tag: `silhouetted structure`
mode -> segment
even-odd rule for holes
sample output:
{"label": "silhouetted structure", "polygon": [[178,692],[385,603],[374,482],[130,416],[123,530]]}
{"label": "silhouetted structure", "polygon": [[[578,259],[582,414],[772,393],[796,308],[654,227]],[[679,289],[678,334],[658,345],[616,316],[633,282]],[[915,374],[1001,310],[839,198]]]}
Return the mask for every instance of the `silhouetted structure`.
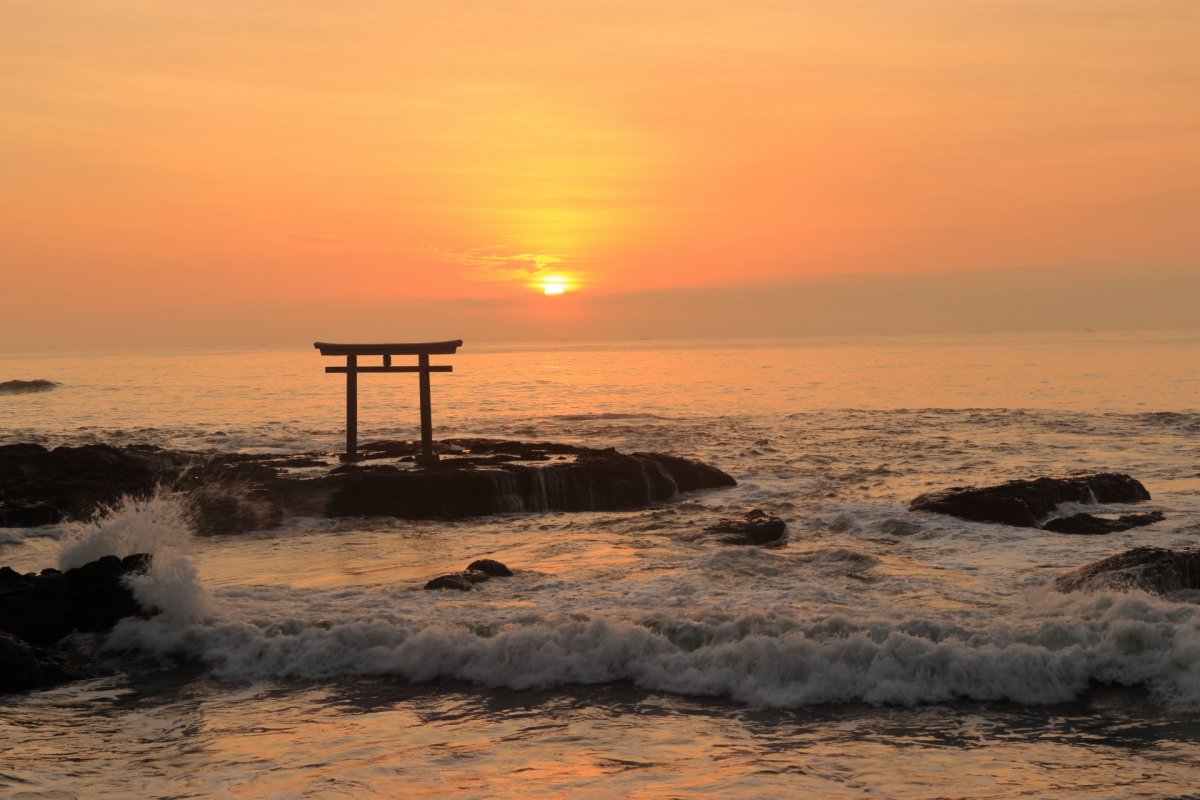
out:
{"label": "silhouetted structure", "polygon": [[[346,367],[325,367],[325,373],[346,373],[346,451],[344,458],[348,461],[357,460],[357,377],[359,373],[419,373],[422,452],[417,459],[419,463],[432,463],[439,459],[433,452],[430,389],[430,372],[450,372],[454,369],[448,365],[430,366],[429,357],[434,354],[453,354],[462,343],[462,339],[442,342],[414,343],[340,344],[317,342],[313,345],[324,356],[346,356]],[[392,366],[392,356],[417,355],[418,365]],[[382,366],[358,366],[358,356],[382,356]]]}

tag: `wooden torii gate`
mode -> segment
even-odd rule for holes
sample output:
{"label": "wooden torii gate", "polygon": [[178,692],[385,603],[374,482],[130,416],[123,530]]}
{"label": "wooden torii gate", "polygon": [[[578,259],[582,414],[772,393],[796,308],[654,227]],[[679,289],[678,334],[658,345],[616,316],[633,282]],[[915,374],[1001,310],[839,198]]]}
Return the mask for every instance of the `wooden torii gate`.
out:
{"label": "wooden torii gate", "polygon": [[[325,373],[346,373],[346,450],[343,460],[352,461],[357,460],[357,377],[359,373],[419,373],[422,452],[417,458],[418,463],[436,463],[439,457],[433,452],[430,389],[430,372],[453,372],[452,365],[430,365],[429,356],[435,354],[454,354],[462,343],[462,339],[444,342],[410,343],[340,344],[320,342],[313,343],[322,356],[346,356],[346,367],[325,367]],[[415,355],[419,358],[417,365],[392,366],[392,357]],[[382,366],[358,366],[358,356],[382,356]]]}

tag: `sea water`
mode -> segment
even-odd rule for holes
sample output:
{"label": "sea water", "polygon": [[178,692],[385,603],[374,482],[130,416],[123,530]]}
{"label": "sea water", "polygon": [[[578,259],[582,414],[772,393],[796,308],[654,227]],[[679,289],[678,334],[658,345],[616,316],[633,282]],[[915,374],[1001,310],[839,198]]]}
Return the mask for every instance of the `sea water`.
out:
{"label": "sea water", "polygon": [[[154,566],[133,589],[163,613],[75,643],[109,668],[110,676],[2,699],[0,789],[15,797],[762,797],[1200,797],[1200,592],[1163,598],[1139,592],[1059,594],[1049,586],[1064,571],[1135,546],[1189,547],[1200,543],[1200,334],[1167,332],[972,337],[464,346],[433,385],[435,435],[505,437],[674,453],[714,463],[738,479],[737,488],[691,494],[642,512],[504,515],[461,522],[291,519],[274,531],[196,538],[169,493],[127,501],[92,520],[27,530],[0,529],[0,561],[24,570],[79,563],[101,552],[154,551]],[[0,397],[0,442],[147,444],[209,452],[282,453],[340,449],[344,387],[313,350],[296,350],[0,357],[0,380],[46,378],[63,384],[50,392]],[[1167,519],[1150,527],[1099,537],[1068,536],[908,511],[908,501],[925,490],[1075,470],[1125,471],[1143,481]],[[360,439],[416,437],[416,387],[411,375],[364,375],[360,380]],[[707,524],[757,507],[785,518],[790,533],[781,547],[732,547],[694,536]],[[517,571],[466,593],[422,591],[425,580],[486,555]]]}

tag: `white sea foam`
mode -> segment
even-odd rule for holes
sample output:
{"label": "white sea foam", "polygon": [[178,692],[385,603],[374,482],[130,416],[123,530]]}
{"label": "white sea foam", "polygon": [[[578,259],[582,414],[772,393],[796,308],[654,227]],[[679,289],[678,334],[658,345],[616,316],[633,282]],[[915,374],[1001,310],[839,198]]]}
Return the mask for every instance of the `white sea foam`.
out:
{"label": "white sea foam", "polygon": [[116,506],[100,510],[90,522],[72,524],[69,528],[59,559],[60,566],[63,570],[80,566],[103,556],[113,554],[121,556],[137,553],[149,553],[153,555],[172,553],[185,554],[191,551],[190,527],[186,519],[184,506],[178,498],[160,490],[146,499],[123,498]]}
{"label": "white sea foam", "polygon": [[536,615],[492,627],[366,612],[358,619],[316,623],[288,617],[265,621],[183,622],[176,617],[123,621],[110,637],[109,646],[203,660],[221,677],[238,680],[390,675],[413,681],[449,678],[514,689],[628,680],[643,688],[697,696],[723,696],[755,706],[788,707],[835,702],[909,705],[958,699],[1001,700],[1038,704],[1072,700],[1096,683],[1145,687],[1171,706],[1193,711],[1200,709],[1200,608],[1140,594],[1063,596],[1047,593],[1010,618],[977,628],[942,620],[912,616],[857,618],[845,615],[812,619],[766,614],[688,619],[649,617],[640,620],[572,614]]}
{"label": "white sea foam", "polygon": [[150,568],[144,573],[126,578],[136,598],[144,608],[157,610],[173,623],[202,619],[210,613],[210,602],[192,558],[193,549],[192,534],[182,499],[161,490],[146,499],[123,498],[115,507],[100,510],[89,523],[71,525],[58,560],[63,570],[74,568],[107,555],[125,556],[136,553],[151,554]]}

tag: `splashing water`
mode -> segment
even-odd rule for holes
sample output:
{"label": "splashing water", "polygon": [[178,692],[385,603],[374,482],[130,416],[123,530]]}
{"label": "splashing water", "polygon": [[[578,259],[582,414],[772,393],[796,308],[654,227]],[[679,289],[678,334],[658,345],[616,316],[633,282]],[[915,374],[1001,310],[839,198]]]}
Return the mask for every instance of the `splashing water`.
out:
{"label": "splashing water", "polygon": [[60,568],[66,571],[107,555],[122,557],[136,553],[151,554],[150,568],[144,573],[128,576],[126,580],[142,608],[158,610],[168,619],[187,621],[203,618],[211,613],[211,602],[199,579],[199,573],[193,559],[195,548],[185,500],[161,488],[148,498],[124,498],[114,506],[99,510],[89,522],[70,524],[59,557]]}

